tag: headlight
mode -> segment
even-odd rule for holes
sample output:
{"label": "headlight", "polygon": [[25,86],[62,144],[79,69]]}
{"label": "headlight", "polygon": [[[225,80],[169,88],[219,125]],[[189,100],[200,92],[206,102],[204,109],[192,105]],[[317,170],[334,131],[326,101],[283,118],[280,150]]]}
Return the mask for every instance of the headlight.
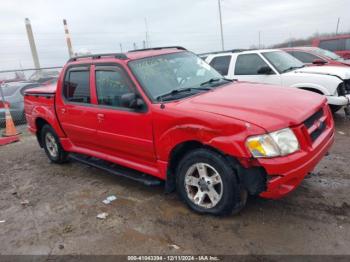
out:
{"label": "headlight", "polygon": [[293,153],[299,149],[299,143],[294,133],[291,129],[287,128],[267,134],[257,136],[249,137],[246,143],[247,147],[254,157],[258,158],[261,157],[269,157],[284,156]]}

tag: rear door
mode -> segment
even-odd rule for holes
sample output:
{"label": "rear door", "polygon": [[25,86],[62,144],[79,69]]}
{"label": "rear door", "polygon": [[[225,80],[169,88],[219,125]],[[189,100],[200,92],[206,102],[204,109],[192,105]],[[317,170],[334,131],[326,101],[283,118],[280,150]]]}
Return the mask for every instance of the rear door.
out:
{"label": "rear door", "polygon": [[[234,73],[234,78],[243,81],[248,81],[262,83],[280,85],[281,83],[281,78],[278,72],[273,68],[259,55],[255,53],[251,53],[247,54],[238,54],[235,62]],[[268,68],[272,71],[269,73],[260,73],[259,70],[264,67]]]}
{"label": "rear door", "polygon": [[90,66],[78,66],[76,67],[71,67],[66,71],[62,85],[62,94],[57,94],[59,98],[56,103],[57,116],[64,131],[73,144],[76,146],[96,150],[96,142],[97,114],[98,108],[94,107],[91,93],[91,87],[90,83],[92,79],[90,72]]}
{"label": "rear door", "polygon": [[98,117],[98,125],[97,132],[98,134],[99,148],[102,152],[122,159],[149,165],[156,162],[156,159],[153,141],[152,114],[147,109],[143,110],[133,110],[122,104],[121,97],[126,94],[137,93],[135,86],[122,66],[117,64],[107,65],[96,65],[95,67],[95,87],[98,106],[99,110]]}

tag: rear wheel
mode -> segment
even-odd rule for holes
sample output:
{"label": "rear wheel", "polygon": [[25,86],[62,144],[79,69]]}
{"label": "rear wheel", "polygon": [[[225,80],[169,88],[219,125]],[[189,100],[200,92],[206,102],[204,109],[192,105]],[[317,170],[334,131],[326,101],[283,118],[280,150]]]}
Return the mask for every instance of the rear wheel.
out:
{"label": "rear wheel", "polygon": [[190,208],[199,213],[207,213],[215,215],[227,215],[234,211],[235,213],[242,209],[246,202],[246,193],[240,189],[234,170],[225,158],[225,157],[213,151],[206,149],[198,149],[189,153],[181,160],[177,169],[177,189],[181,198]]}
{"label": "rear wheel", "polygon": [[41,133],[41,141],[45,151],[49,159],[53,162],[58,164],[63,163],[67,161],[68,154],[62,147],[60,143],[59,139],[57,135],[51,126],[47,125],[46,125],[42,128]]}

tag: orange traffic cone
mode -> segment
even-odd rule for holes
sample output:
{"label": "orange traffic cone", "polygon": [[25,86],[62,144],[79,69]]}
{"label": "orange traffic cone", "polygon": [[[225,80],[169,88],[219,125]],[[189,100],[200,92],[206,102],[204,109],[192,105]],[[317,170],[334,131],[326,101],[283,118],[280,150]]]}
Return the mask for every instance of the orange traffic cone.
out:
{"label": "orange traffic cone", "polygon": [[7,103],[4,103],[5,111],[5,115],[6,123],[5,132],[1,135],[4,137],[0,137],[0,145],[3,145],[19,141],[19,134],[16,129],[9,110]]}

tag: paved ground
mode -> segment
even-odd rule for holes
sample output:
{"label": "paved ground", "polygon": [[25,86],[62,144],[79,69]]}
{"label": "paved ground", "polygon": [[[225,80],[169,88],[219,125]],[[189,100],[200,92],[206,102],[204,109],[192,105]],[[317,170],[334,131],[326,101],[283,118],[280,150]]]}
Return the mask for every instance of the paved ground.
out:
{"label": "paved ground", "polygon": [[[49,163],[43,151],[38,147],[34,137],[25,135],[21,142],[0,148],[0,220],[6,220],[0,224],[0,254],[178,254],[345,254],[350,254],[350,169],[349,165],[350,149],[350,121],[345,119],[341,113],[336,118],[337,131],[336,142],[330,155],[321,162],[313,174],[307,177],[300,188],[282,200],[274,201],[259,199],[250,199],[246,208],[239,215],[222,218],[196,215],[187,209],[179,200],[175,194],[164,195],[161,188],[149,188],[138,184],[77,163],[70,163],[60,166]],[[110,205],[104,205],[101,201],[111,193],[119,198]],[[110,216],[103,220],[97,220],[96,215],[101,212],[108,212]]]}

